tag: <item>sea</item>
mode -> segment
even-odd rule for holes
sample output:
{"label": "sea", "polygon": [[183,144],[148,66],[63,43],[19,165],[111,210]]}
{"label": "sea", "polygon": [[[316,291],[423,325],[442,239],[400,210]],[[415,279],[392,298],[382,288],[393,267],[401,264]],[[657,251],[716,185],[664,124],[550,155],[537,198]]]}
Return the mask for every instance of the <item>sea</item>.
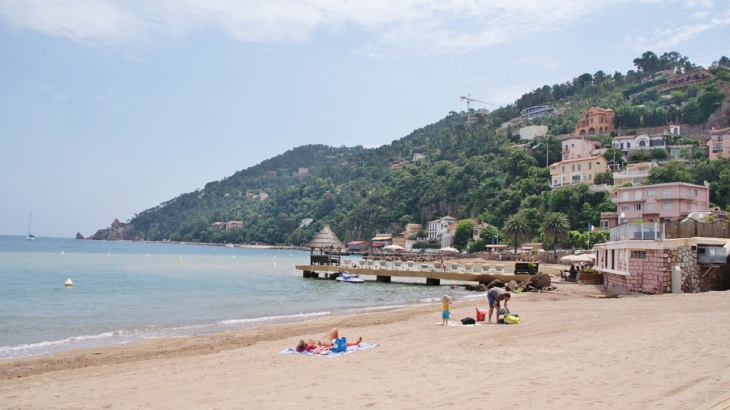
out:
{"label": "sea", "polygon": [[[432,305],[446,293],[457,300],[472,297],[464,289],[451,289],[443,281],[441,286],[426,286],[425,279],[393,278],[394,283],[378,283],[364,275],[362,284],[341,283],[333,280],[304,278],[294,265],[308,263],[309,252],[279,249],[258,249],[173,243],[151,243],[83,240],[39,237],[30,242],[23,236],[0,236],[0,360],[47,354],[72,349],[125,344],[162,337],[180,337],[218,333],[260,326],[299,322],[323,317],[344,316],[414,305]],[[70,278],[74,286],[63,285]],[[439,311],[433,316],[440,321]]]}

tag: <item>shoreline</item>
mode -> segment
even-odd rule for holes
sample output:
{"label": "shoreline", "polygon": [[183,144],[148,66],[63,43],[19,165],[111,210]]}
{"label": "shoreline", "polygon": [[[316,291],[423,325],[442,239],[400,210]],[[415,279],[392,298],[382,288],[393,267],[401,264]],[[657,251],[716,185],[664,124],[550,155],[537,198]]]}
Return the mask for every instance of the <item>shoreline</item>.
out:
{"label": "shoreline", "polygon": [[[292,324],[260,327],[214,335],[172,339],[158,339],[124,346],[79,350],[0,363],[0,401],[10,408],[153,408],[157,409],[258,407],[266,410],[306,405],[324,408],[474,408],[475,401],[519,408],[552,409],[579,408],[641,408],[658,407],[689,409],[726,394],[730,383],[730,359],[725,352],[730,329],[712,325],[730,320],[730,292],[670,295],[635,295],[617,298],[595,298],[586,296],[603,293],[594,286],[564,285],[556,292],[516,294],[508,306],[522,318],[521,325],[440,326],[440,303],[343,317],[325,318]],[[378,343],[378,347],[334,358],[278,354],[302,338],[318,337],[334,326],[348,339],[362,336],[365,343]],[[453,320],[474,314],[474,307],[485,306],[484,299],[457,302],[452,309]]]}

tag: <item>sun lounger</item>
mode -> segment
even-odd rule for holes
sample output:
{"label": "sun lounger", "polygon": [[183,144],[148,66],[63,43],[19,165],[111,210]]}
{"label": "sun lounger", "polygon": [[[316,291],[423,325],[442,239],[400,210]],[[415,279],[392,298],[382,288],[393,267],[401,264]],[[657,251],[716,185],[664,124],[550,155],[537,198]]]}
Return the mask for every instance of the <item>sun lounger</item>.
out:
{"label": "sun lounger", "polygon": [[473,266],[473,268],[472,272],[475,273],[481,273],[482,271],[482,265],[477,264]]}
{"label": "sun lounger", "polygon": [[496,272],[499,273],[504,273],[504,265],[500,264],[497,264],[496,267]]}
{"label": "sun lounger", "polygon": [[406,264],[407,262],[407,267],[409,271],[415,270],[414,269],[414,262],[412,261],[407,261]]}
{"label": "sun lounger", "polygon": [[394,261],[394,270],[401,270],[402,268],[402,262],[400,261]]}
{"label": "sun lounger", "polygon": [[388,270],[389,269],[388,265],[388,261],[379,261],[380,269]]}
{"label": "sun lounger", "polygon": [[467,272],[472,272],[472,264],[465,264],[464,267],[464,271]]}

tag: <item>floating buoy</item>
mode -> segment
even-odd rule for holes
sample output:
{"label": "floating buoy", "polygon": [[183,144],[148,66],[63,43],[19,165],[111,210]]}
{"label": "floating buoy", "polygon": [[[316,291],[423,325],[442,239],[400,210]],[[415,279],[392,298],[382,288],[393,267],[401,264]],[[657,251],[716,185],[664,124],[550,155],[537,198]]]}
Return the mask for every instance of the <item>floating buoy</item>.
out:
{"label": "floating buoy", "polygon": [[183,258],[181,257],[179,257],[179,262],[182,262],[183,260]]}
{"label": "floating buoy", "polygon": [[110,258],[110,254],[107,254],[107,258]]}
{"label": "floating buoy", "polygon": [[65,286],[70,287],[68,286],[73,286],[73,283],[69,277],[64,283]]}
{"label": "floating buoy", "polygon": [[275,262],[273,265],[274,267],[277,266]]}
{"label": "floating buoy", "polygon": [[65,254],[64,253],[64,251],[61,251],[61,255]]}
{"label": "floating buoy", "polygon": [[236,257],[234,254],[233,256],[234,260]]}
{"label": "floating buoy", "polygon": [[147,255],[146,253],[146,257],[149,257],[148,253]]}
{"label": "floating buoy", "polygon": [[199,259],[202,259],[202,255],[199,255]]}
{"label": "floating buoy", "polygon": [[276,258],[276,256],[273,256],[273,258]]}

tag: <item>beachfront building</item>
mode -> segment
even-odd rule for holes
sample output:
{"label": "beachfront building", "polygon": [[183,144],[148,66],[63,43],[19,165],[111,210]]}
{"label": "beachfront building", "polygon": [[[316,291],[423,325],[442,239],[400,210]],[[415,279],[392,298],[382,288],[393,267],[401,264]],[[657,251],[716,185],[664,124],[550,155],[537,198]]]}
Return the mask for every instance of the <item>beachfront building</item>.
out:
{"label": "beachfront building", "polygon": [[215,222],[211,224],[212,229],[217,230],[219,230],[225,227],[225,223],[223,222]]}
{"label": "beachfront building", "polygon": [[[605,287],[609,291],[620,294],[635,292],[658,294],[673,292],[692,293],[711,291],[722,291],[730,289],[730,266],[727,262],[730,248],[730,227],[722,222],[702,222],[689,218],[685,220],[661,223],[630,223],[611,228],[609,242],[594,245],[596,258],[594,268],[603,274]],[[672,267],[680,268],[675,275],[673,284]]]}
{"label": "beachfront building", "polygon": [[643,134],[636,135],[618,136],[613,139],[612,148],[619,149],[626,154],[630,153],[631,151],[643,149],[650,150],[657,148],[665,149],[665,141],[663,135],[650,135],[641,133]]}
{"label": "beachfront building", "polygon": [[[487,228],[492,228],[497,231],[497,228],[485,222],[475,225],[472,231],[472,239],[475,240],[479,240],[481,237],[481,231]],[[489,241],[493,238],[488,238]]]}
{"label": "beachfront building", "polygon": [[365,251],[368,249],[368,241],[352,241],[347,243],[347,247],[348,251],[360,252]]}
{"label": "beachfront building", "polygon": [[629,183],[633,185],[639,185],[647,180],[651,169],[659,166],[656,161],[644,162],[627,165],[623,171],[613,173],[614,182],[614,186],[620,186]]}
{"label": "beachfront building", "polygon": [[560,188],[565,186],[576,185],[581,183],[594,184],[596,174],[609,171],[606,159],[601,156],[592,156],[590,157],[566,160],[556,163],[550,165],[550,171],[552,182],[552,189]]}
{"label": "beachfront building", "polygon": [[563,149],[561,153],[562,155],[562,160],[567,160],[581,158],[585,158],[597,155],[596,150],[600,150],[600,144],[594,141],[587,140],[583,138],[574,138],[563,141],[562,144]]}
{"label": "beachfront building", "polygon": [[392,234],[376,234],[376,236],[372,238],[370,242],[371,248],[375,248],[380,249],[385,246],[391,245],[393,244],[392,239]]}
{"label": "beachfront building", "polygon": [[393,164],[390,165],[390,169],[399,169],[405,166],[406,165],[410,164],[410,161],[404,160],[397,163]]}
{"label": "beachfront building", "polygon": [[542,138],[547,135],[548,127],[547,125],[532,125],[525,127],[521,127],[519,130],[520,140],[534,140],[538,138]]}
{"label": "beachfront building", "polygon": [[447,247],[451,245],[450,240],[448,236],[447,229],[450,225],[455,225],[457,220],[452,217],[447,215],[439,219],[429,222],[428,231],[428,240],[431,242],[441,242],[441,247]]}
{"label": "beachfront building", "polygon": [[612,227],[632,221],[640,220],[646,222],[676,221],[693,212],[710,211],[709,198],[709,187],[705,186],[681,182],[673,182],[661,184],[635,186],[615,189],[612,194],[611,200],[617,207],[616,212],[605,212],[601,214],[601,227]]}
{"label": "beachfront building", "polygon": [[584,112],[581,120],[575,123],[575,128],[574,135],[579,136],[601,134],[607,133],[614,129],[614,119],[615,115],[613,109],[605,109],[598,107],[591,107],[584,111]]}
{"label": "beachfront building", "polygon": [[228,230],[234,230],[243,229],[243,222],[241,221],[229,221],[225,223],[225,229]]}
{"label": "beachfront building", "polygon": [[716,129],[714,126],[711,131],[711,137],[708,143],[709,149],[709,160],[715,160],[721,157],[728,159],[730,159],[730,127],[728,128]]}
{"label": "beachfront building", "polygon": [[657,90],[661,92],[675,89],[685,87],[692,84],[702,83],[710,80],[715,77],[711,72],[703,68],[697,68],[686,73],[673,75],[667,78],[667,83],[657,86]]}
{"label": "beachfront building", "polygon": [[550,116],[555,114],[555,109],[547,105],[538,105],[540,106],[535,106],[523,109],[520,113],[521,118],[527,120],[540,117]]}

